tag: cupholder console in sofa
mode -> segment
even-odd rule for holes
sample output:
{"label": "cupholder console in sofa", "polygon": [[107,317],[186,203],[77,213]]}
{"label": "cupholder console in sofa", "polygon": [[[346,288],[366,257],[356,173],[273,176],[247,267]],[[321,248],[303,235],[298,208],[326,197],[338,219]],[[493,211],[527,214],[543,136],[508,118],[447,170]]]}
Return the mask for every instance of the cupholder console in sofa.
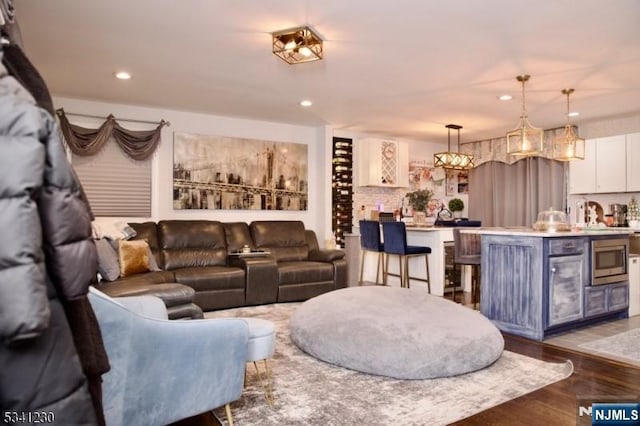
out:
{"label": "cupholder console in sofa", "polygon": [[[128,224],[137,232],[134,240],[146,240],[160,270],[142,273],[99,284],[98,288],[112,296],[128,295],[130,290],[142,295],[146,286],[147,291],[163,299],[169,308],[170,298],[164,297],[157,284],[172,284],[185,286],[193,290],[192,302],[204,311],[280,302],[302,301],[323,293],[347,286],[347,265],[342,250],[320,250],[314,231],[306,230],[301,221],[256,221],[249,224],[242,222],[221,223],[217,221],[199,220],[166,220],[157,222],[133,223]],[[245,256],[233,254],[245,246],[269,252],[261,256]],[[180,312],[176,307],[176,315],[169,318],[180,318]]]}

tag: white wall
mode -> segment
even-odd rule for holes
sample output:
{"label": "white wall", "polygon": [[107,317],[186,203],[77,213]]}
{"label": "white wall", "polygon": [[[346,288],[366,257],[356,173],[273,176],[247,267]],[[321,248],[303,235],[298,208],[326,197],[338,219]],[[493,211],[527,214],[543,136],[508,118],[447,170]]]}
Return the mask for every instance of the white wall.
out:
{"label": "white wall", "polygon": [[[330,165],[331,143],[330,127],[309,127],[210,115],[180,111],[82,100],[62,97],[54,97],[55,108],[63,107],[73,124],[95,128],[105,120],[75,116],[70,113],[79,113],[105,117],[112,113],[118,119],[148,120],[157,122],[163,119],[170,122],[170,126],[165,126],[162,131],[162,140],[152,160],[152,220],[173,219],[203,219],[225,221],[282,220],[302,220],[307,228],[315,230],[321,243],[331,231]],[[308,211],[213,210],[174,210],[172,201],[173,173],[173,132],[179,132],[259,139],[272,141],[301,143],[308,145],[309,196]],[[154,125],[120,121],[121,126],[130,129],[152,129]],[[140,222],[143,218],[129,218]]]}

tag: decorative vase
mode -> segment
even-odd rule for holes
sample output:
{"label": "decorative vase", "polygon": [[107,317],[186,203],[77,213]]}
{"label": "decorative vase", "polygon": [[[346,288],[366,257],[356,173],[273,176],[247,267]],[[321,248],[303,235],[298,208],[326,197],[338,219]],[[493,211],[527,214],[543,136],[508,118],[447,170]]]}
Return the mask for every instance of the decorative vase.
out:
{"label": "decorative vase", "polygon": [[426,212],[416,211],[414,213],[414,222],[417,224],[425,224],[426,222]]}
{"label": "decorative vase", "polygon": [[460,219],[462,216],[462,211],[454,211],[452,214],[454,219]]}

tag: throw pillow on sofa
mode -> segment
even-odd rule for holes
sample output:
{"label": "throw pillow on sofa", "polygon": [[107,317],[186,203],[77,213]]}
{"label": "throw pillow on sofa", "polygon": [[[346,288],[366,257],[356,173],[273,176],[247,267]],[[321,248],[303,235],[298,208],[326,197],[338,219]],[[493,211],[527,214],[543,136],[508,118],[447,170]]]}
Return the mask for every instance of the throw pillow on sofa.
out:
{"label": "throw pillow on sofa", "polygon": [[124,277],[136,274],[150,271],[149,246],[147,242],[143,240],[119,240],[119,244],[118,257],[120,265],[120,275]]}
{"label": "throw pillow on sofa", "polygon": [[101,239],[95,240],[98,258],[98,271],[103,279],[107,281],[113,281],[119,278],[120,274],[120,265],[118,259],[118,255],[108,240],[103,238]]}
{"label": "throw pillow on sofa", "polygon": [[[100,274],[101,280],[110,281],[116,281],[121,275],[121,266],[119,258],[119,245],[121,240],[113,240],[105,238],[94,240],[95,241],[98,257],[98,271]],[[150,248],[147,243],[149,262],[148,270],[143,271],[161,271]],[[146,240],[139,240],[142,241],[146,244]]]}

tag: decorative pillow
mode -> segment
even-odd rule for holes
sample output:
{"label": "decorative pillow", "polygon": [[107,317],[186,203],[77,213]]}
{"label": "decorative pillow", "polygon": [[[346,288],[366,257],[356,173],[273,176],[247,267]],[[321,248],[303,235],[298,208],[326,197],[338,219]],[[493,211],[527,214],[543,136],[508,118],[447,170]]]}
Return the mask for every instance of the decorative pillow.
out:
{"label": "decorative pillow", "polygon": [[150,271],[150,265],[149,256],[150,250],[147,242],[143,240],[132,240],[134,241],[119,240],[119,250],[118,255],[120,266],[120,274],[124,277],[136,274]]}
{"label": "decorative pillow", "polygon": [[92,222],[92,233],[94,238],[107,238],[113,240],[123,239],[127,240],[134,237],[136,235],[136,231],[129,225],[125,222],[121,221],[114,222],[110,220],[102,220],[98,221],[97,219]]}
{"label": "decorative pillow", "polygon": [[98,271],[103,279],[107,281],[115,281],[120,275],[120,268],[118,260],[118,255],[107,239],[99,239],[95,241],[98,258]]}

